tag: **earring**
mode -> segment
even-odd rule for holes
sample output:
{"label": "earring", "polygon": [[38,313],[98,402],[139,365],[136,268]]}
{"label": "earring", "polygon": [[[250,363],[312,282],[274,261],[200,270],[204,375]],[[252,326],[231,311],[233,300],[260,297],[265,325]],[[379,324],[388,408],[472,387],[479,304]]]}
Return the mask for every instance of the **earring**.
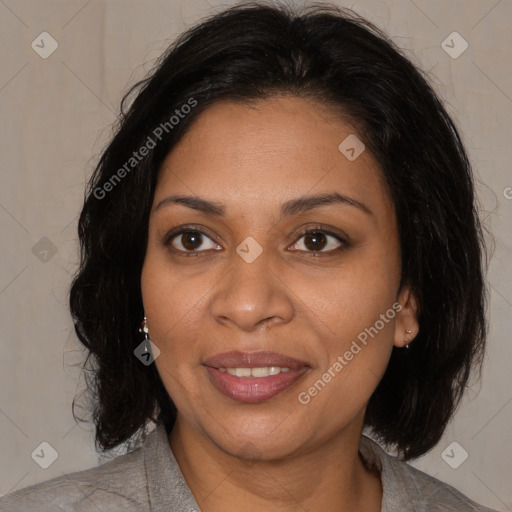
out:
{"label": "earring", "polygon": [[147,319],[145,315],[138,330],[139,332],[144,333],[144,339],[140,345],[136,348],[134,352],[137,357],[147,366],[154,362],[160,355],[160,351],[158,347],[150,340],[149,335],[149,331],[147,323]]}
{"label": "earring", "polygon": [[[408,343],[409,341],[407,337],[405,339],[406,344],[407,343],[404,348],[407,349],[409,349],[409,343]],[[405,330],[406,335],[407,334],[409,334],[413,331],[411,330]]]}
{"label": "earring", "polygon": [[148,336],[149,330],[147,324],[147,320],[145,315],[144,318],[141,323],[141,327],[139,328],[139,332],[144,333],[145,337],[144,342],[145,342],[144,349],[145,353],[150,351],[150,341]]}

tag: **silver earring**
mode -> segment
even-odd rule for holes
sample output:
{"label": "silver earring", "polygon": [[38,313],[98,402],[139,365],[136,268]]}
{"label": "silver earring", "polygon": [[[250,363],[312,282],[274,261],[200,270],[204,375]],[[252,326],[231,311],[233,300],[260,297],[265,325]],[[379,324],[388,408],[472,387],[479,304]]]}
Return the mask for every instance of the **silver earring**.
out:
{"label": "silver earring", "polygon": [[139,332],[144,333],[145,337],[145,343],[144,348],[145,352],[149,352],[150,350],[150,341],[148,336],[149,330],[147,324],[147,320],[145,315],[144,318],[142,322],[141,323],[141,327],[139,328]]}
{"label": "silver earring", "polygon": [[140,344],[135,351],[135,355],[147,366],[155,361],[159,357],[160,353],[159,348],[150,340],[149,335],[149,330],[146,316],[144,316],[139,329],[139,332],[144,333],[144,340]]}

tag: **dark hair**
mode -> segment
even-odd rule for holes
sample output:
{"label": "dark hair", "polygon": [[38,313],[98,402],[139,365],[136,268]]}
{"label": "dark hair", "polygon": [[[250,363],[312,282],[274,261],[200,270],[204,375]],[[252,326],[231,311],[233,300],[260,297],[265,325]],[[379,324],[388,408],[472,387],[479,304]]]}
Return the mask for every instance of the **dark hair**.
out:
{"label": "dark hair", "polygon": [[[145,367],[132,353],[144,338],[138,331],[143,315],[140,279],[147,241],[149,214],[160,164],[205,108],[219,100],[248,103],[284,93],[318,101],[353,125],[380,165],[396,210],[402,257],[401,286],[408,284],[420,303],[419,333],[407,351],[394,347],[387,370],[368,403],[365,422],[382,444],[395,448],[402,460],[418,457],[435,446],[459,404],[473,367],[481,372],[487,328],[485,317],[487,294],[483,274],[485,244],[477,208],[471,167],[457,130],[428,81],[389,39],[374,26],[351,11],[319,3],[296,12],[290,7],[259,2],[234,6],[212,16],[181,35],[160,58],[149,76],[136,84],[124,95],[115,134],[103,153],[89,183],[78,226],[81,254],[80,266],[70,290],[70,307],[78,337],[89,351],[85,362],[87,390],[92,398],[96,448],[105,451],[143,437],[150,420],[171,431],[177,412],[165,389],[154,364]],[[187,104],[195,106],[174,125],[168,120]],[[143,156],[130,160],[143,145],[149,146],[148,137],[156,144]],[[161,133],[158,142],[154,130],[160,126]]]}

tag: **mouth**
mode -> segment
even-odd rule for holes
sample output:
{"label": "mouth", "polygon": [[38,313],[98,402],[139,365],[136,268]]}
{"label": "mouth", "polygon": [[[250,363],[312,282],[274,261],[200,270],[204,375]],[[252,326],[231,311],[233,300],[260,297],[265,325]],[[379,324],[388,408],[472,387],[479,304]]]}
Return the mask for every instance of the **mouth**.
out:
{"label": "mouth", "polygon": [[205,360],[203,364],[214,387],[226,396],[238,402],[255,403],[266,401],[292,387],[310,368],[307,363],[284,355],[272,352],[244,352],[234,351],[216,355]]}

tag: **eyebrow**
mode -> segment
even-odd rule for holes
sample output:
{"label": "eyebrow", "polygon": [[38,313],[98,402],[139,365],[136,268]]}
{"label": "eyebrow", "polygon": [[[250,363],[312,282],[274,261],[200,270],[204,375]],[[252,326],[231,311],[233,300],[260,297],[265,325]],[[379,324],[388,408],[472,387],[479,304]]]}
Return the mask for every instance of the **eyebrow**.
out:
{"label": "eyebrow", "polygon": [[[368,215],[373,215],[373,212],[365,205],[361,202],[336,192],[306,196],[290,200],[284,203],[281,208],[280,218],[288,216],[295,215],[309,211],[313,209],[332,204],[340,204],[354,207],[362,211]],[[206,200],[197,196],[172,195],[165,198],[158,203],[154,209],[155,212],[166,206],[174,204],[180,204],[207,214],[221,217],[225,215],[225,207],[220,203]]]}

